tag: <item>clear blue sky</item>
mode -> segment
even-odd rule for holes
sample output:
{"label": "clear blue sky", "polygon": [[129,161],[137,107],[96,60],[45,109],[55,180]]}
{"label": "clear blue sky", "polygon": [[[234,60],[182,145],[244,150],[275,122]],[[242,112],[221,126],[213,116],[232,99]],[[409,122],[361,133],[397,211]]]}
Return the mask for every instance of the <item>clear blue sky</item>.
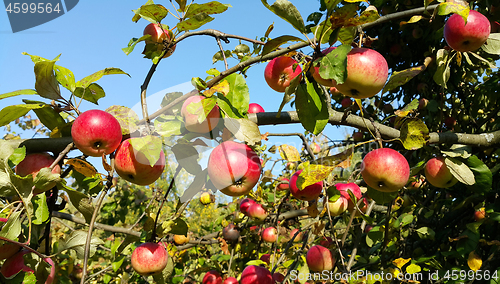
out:
{"label": "clear blue sky", "polygon": [[[127,56],[120,49],[126,46],[131,38],[141,36],[144,28],[149,22],[143,19],[136,23],[132,22],[133,10],[138,8],[147,1],[127,1],[109,0],[103,1],[87,0],[80,1],[76,7],[64,15],[45,24],[13,34],[5,11],[0,12],[0,94],[20,89],[33,89],[35,80],[32,63],[29,57],[21,54],[23,52],[51,59],[62,53],[58,64],[72,70],[77,80],[107,67],[117,67],[130,74],[131,78],[124,75],[116,75],[106,76],[98,82],[105,90],[107,96],[99,101],[99,107],[87,102],[82,103],[81,111],[95,108],[104,109],[115,104],[132,107],[139,102],[140,88],[152,62],[142,57],[143,43],[139,44],[134,52]],[[215,67],[219,70],[225,69],[222,63],[212,64],[212,55],[219,50],[214,38],[206,36],[197,36],[179,43],[173,56],[161,62],[148,88],[148,95],[152,95],[167,88],[188,82],[194,77],[205,77],[208,69]],[[229,0],[219,2],[233,5],[225,13],[215,16],[215,20],[202,27],[216,29],[226,33],[237,34],[251,38],[262,37],[269,26],[274,22],[275,27],[270,36],[275,37],[285,34],[300,36],[289,24],[265,8],[260,1],[240,1]],[[250,101],[261,104],[266,111],[277,111],[282,99],[282,94],[274,91],[267,86],[263,74],[265,64],[259,64],[248,71],[247,83],[250,91]],[[319,8],[319,0],[292,1],[301,12],[304,19],[312,12]],[[302,125],[270,127],[261,127],[261,132],[304,132]],[[328,125],[324,132],[332,139],[339,139],[346,129]],[[22,98],[39,99],[34,96],[23,96],[0,100],[0,108],[14,104],[20,104]],[[287,138],[272,138],[270,142],[287,143],[294,141],[294,145],[300,145],[300,140]],[[162,23],[172,26],[177,22],[170,14]],[[233,49],[239,42],[232,39],[230,45],[224,45],[224,49]],[[171,10],[170,1],[155,1]],[[149,104],[151,114],[158,106]],[[228,63],[232,66],[238,62],[231,58]],[[309,54],[310,48],[303,51]],[[182,88],[184,92],[191,88]],[[67,98],[69,93],[63,93]],[[284,109],[292,109],[288,106]]]}

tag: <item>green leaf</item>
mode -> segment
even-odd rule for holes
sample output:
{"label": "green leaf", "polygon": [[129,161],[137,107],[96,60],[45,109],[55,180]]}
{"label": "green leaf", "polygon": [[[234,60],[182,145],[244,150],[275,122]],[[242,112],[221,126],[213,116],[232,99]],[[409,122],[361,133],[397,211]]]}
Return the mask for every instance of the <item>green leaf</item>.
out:
{"label": "green leaf", "polygon": [[114,261],[112,263],[112,267],[114,272],[118,271],[118,270],[122,265],[126,257],[126,256],[123,255],[119,257]]}
{"label": "green leaf", "polygon": [[204,13],[209,15],[214,14],[219,14],[225,12],[232,5],[226,4],[222,4],[216,1],[212,1],[207,3],[201,4],[194,3],[188,6],[187,11],[185,15],[185,18],[189,18],[194,17],[200,13]]}
{"label": "green leaf", "polygon": [[59,83],[58,83],[54,72],[54,68],[55,62],[53,61],[41,61],[36,63],[34,69],[36,80],[35,84],[35,88],[37,92],[40,96],[48,99],[55,100],[62,99],[60,94]]}
{"label": "green leaf", "polygon": [[[45,107],[41,108],[33,109],[33,110],[42,124],[52,131],[53,130],[57,127],[60,127],[66,124],[66,122],[62,116],[49,105],[45,105]],[[25,103],[30,104],[40,104],[38,105],[45,104],[42,102],[23,100]]]}
{"label": "green leaf", "polygon": [[206,89],[207,87],[207,85],[205,81],[198,77],[194,77],[191,79],[191,83],[197,90],[201,91]]}
{"label": "green leaf", "polygon": [[214,20],[214,18],[205,13],[200,13],[188,19],[177,24],[177,28],[179,32],[194,30],[198,29],[199,28],[205,24]]}
{"label": "green leaf", "polygon": [[416,230],[416,231],[420,238],[425,239],[429,239],[434,240],[435,236],[435,231],[428,227],[422,227]]}
{"label": "green leaf", "polygon": [[433,77],[434,81],[439,85],[444,88],[447,88],[446,84],[450,77],[450,69],[449,64],[451,60],[451,58],[449,58],[449,53],[447,50],[443,49],[439,49],[437,52],[436,58],[436,62],[437,68],[435,73]]}
{"label": "green leaf", "polygon": [[8,157],[8,161],[14,165],[16,165],[20,163],[25,158],[26,154],[26,148],[27,147],[23,146],[19,148],[16,148],[12,154]]}
{"label": "green leaf", "polygon": [[[58,253],[66,250],[71,249],[75,251],[78,259],[84,259],[84,251],[87,235],[87,231],[72,231],[70,235],[66,237],[66,239],[59,241],[59,245],[57,249]],[[91,242],[89,256],[92,257],[95,253],[98,245],[105,244],[99,237],[92,237]]]}
{"label": "green leaf", "polygon": [[140,137],[134,138],[129,140],[134,150],[138,152],[143,153],[150,163],[150,166],[154,166],[159,159],[162,151],[162,140],[158,137],[149,135],[149,136]]}
{"label": "green leaf", "polygon": [[396,88],[405,84],[409,81],[414,77],[416,76],[426,69],[425,65],[421,65],[421,66],[409,68],[401,71],[397,71],[393,72],[388,82],[385,86],[382,93],[385,93]]}
{"label": "green leaf", "polygon": [[56,173],[52,173],[49,167],[44,167],[39,171],[35,177],[34,182],[34,184],[39,192],[44,192],[51,189],[52,188],[63,179],[60,178],[60,174]]}
{"label": "green leaf", "polygon": [[224,124],[227,129],[232,133],[235,138],[241,141],[247,142],[247,144],[251,146],[256,144],[260,142],[262,138],[258,125],[248,119],[244,119],[224,118]]}
{"label": "green leaf", "polygon": [[291,42],[304,42],[304,40],[300,38],[293,36],[287,35],[283,35],[268,41],[264,46],[261,55],[263,56],[275,50],[280,46],[286,43]]}
{"label": "green leaf", "polygon": [[249,100],[249,89],[243,75],[234,73],[225,78],[229,84],[229,92],[225,96],[219,93],[217,97],[217,103],[218,105],[228,117],[235,118],[243,118],[246,116],[244,115],[248,110]]}
{"label": "green leaf", "polygon": [[74,91],[76,86],[75,82],[75,78],[73,72],[70,70],[64,67],[58,65],[54,65],[54,69],[56,76],[57,81],[64,87],[70,91],[70,93]]}
{"label": "green leaf", "polygon": [[178,143],[171,148],[174,154],[179,165],[183,167],[187,172],[193,175],[196,175],[203,170],[198,162],[199,157],[199,153],[193,145],[188,144],[184,144]]}
{"label": "green leaf", "polygon": [[154,121],[154,125],[155,131],[159,134],[164,137],[168,137],[177,135],[181,135],[181,128],[183,123],[175,118],[174,116],[160,115]]}
{"label": "green leaf", "polygon": [[148,4],[153,2],[152,1],[148,1],[148,3],[142,6],[138,9],[136,10],[132,10],[135,14],[132,21],[136,22],[141,18],[142,18],[152,23],[157,23],[164,19],[168,14],[168,9],[167,9],[163,6],[159,4]]}
{"label": "green leaf", "polygon": [[37,94],[36,90],[28,89],[22,89],[24,90],[19,90],[7,93],[5,93],[0,95],[0,100],[5,98],[17,96],[22,95],[35,95]]}
{"label": "green leaf", "polygon": [[97,105],[98,105],[98,100],[101,98],[105,97],[105,93],[102,87],[95,83],[91,83],[87,88],[77,87],[75,90],[73,94],[77,97],[93,103]]}
{"label": "green leaf", "polygon": [[448,2],[442,2],[444,3],[440,3],[436,9],[437,13],[442,16],[447,15],[451,13],[455,13],[461,15],[464,20],[466,24],[469,13],[469,8],[458,3]]}
{"label": "green leaf", "polygon": [[64,190],[68,195],[72,205],[83,215],[87,223],[90,223],[94,209],[92,202],[90,197],[80,192],[71,189],[71,188],[64,186]]}
{"label": "green leaf", "polygon": [[382,230],[383,228],[379,226],[376,226],[369,231],[366,237],[366,242],[369,247],[373,247],[373,245],[377,243],[382,241],[384,237],[384,231]]}
{"label": "green leaf", "polygon": [[268,5],[267,0],[261,0],[265,7],[281,18],[290,23],[295,29],[304,34],[306,33],[306,28],[302,16],[298,10],[290,1],[286,0],[276,0],[272,5]]}
{"label": "green leaf", "polygon": [[129,42],[127,46],[128,47],[122,48],[122,50],[126,55],[129,55],[135,48],[138,43],[144,41],[148,38],[150,38],[150,37],[149,33],[148,35],[145,35],[139,38],[132,38]]}
{"label": "green leaf", "polygon": [[296,97],[295,104],[300,121],[304,128],[316,135],[322,132],[328,122],[329,116],[328,110],[325,101],[319,96],[318,92],[323,96],[322,90],[317,88],[315,83],[309,83],[307,84],[300,84],[296,91]]}
{"label": "green leaf", "polygon": [[389,192],[382,192],[372,188],[368,186],[367,189],[367,193],[371,198],[377,202],[377,204],[383,204],[388,203],[395,199],[397,197],[398,193],[397,191],[395,192],[387,193]]}
{"label": "green leaf", "polygon": [[476,53],[472,52],[468,53],[470,54],[478,59],[484,63],[489,66],[489,68],[495,69],[496,68],[497,68],[494,61],[490,61],[482,57]]}
{"label": "green leaf", "polygon": [[320,62],[319,72],[320,76],[324,79],[331,79],[335,80],[339,84],[343,84],[347,76],[347,55],[351,49],[350,45],[345,45],[345,44],[336,48],[330,52],[325,56],[321,58]]}
{"label": "green leaf", "polygon": [[449,157],[445,157],[445,163],[447,167],[448,167],[455,178],[462,183],[463,183],[467,185],[471,185],[475,184],[475,178],[473,173],[471,170],[465,163],[458,159]]}
{"label": "green leaf", "polygon": [[1,231],[0,232],[0,236],[4,237],[11,240],[18,240],[18,238],[21,233],[22,227],[21,228],[22,220],[20,219],[20,215],[22,212],[22,210],[19,210],[19,211],[12,213],[8,220],[3,226]]}
{"label": "green leaf", "polygon": [[131,109],[124,106],[115,105],[108,107],[105,111],[113,115],[118,121],[121,127],[122,134],[125,135],[132,133],[138,130],[138,126],[139,118],[137,114]]}
{"label": "green leaf", "polygon": [[101,70],[90,75],[77,82],[76,83],[76,87],[80,87],[85,88],[89,87],[93,82],[97,81],[106,75],[123,74],[124,74],[130,77],[131,76],[127,73],[118,68],[108,68]]}
{"label": "green leaf", "polygon": [[[51,61],[51,60],[43,58],[39,56],[33,55],[31,55],[25,52],[22,52],[23,55],[27,55],[30,56],[31,59],[34,64],[35,62],[35,64],[42,61]],[[60,56],[59,54],[54,60],[54,61],[58,61]]]}
{"label": "green leaf", "polygon": [[169,228],[171,229],[166,231],[169,232],[169,233],[179,235],[186,235],[188,231],[188,226],[186,222],[182,219],[180,218],[178,218],[174,220],[172,226]]}
{"label": "green leaf", "polygon": [[418,118],[409,119],[405,122],[401,128],[400,133],[400,138],[402,142],[405,149],[412,150],[416,150],[423,147],[426,143],[429,137],[429,131],[426,125]]}
{"label": "green leaf", "polygon": [[33,204],[34,204],[35,218],[32,223],[36,225],[41,225],[49,219],[50,215],[46,200],[46,198],[45,194],[39,194],[35,196],[34,196],[32,200]]}
{"label": "green leaf", "polygon": [[[500,55],[500,33],[491,33],[485,44],[482,47],[483,51],[484,51],[490,54]],[[1,99],[1,95],[0,97]]]}
{"label": "green leaf", "polygon": [[465,162],[470,169],[473,173],[475,178],[476,183],[471,187],[474,189],[481,192],[489,192],[492,188],[492,177],[493,175],[489,168],[476,156],[472,154]]}
{"label": "green leaf", "polygon": [[342,27],[338,33],[338,39],[341,43],[346,45],[350,45],[356,36],[356,27]]}
{"label": "green leaf", "polygon": [[450,147],[450,151],[446,151],[442,150],[441,153],[445,154],[450,157],[460,157],[466,159],[468,159],[471,155],[470,153],[472,150],[471,146],[467,145],[457,144],[455,144]]}
{"label": "green leaf", "polygon": [[0,110],[0,127],[6,125],[20,117],[24,116],[26,114],[31,110],[33,109],[37,109],[46,107],[46,104],[26,104],[22,105],[14,105],[8,106]]}

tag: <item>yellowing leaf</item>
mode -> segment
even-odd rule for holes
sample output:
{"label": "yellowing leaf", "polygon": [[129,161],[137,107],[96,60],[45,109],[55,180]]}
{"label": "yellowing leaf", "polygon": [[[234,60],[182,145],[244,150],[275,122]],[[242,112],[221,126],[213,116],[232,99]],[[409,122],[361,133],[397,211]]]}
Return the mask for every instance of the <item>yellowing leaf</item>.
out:
{"label": "yellowing leaf", "polygon": [[319,214],[319,212],[317,208],[317,202],[313,202],[307,207],[308,215],[313,218],[317,217]]}
{"label": "yellowing leaf", "polygon": [[288,144],[284,144],[280,146],[279,147],[280,156],[284,159],[291,162],[296,162],[300,161],[300,154],[298,150],[293,146],[287,145]]}
{"label": "yellowing leaf", "polygon": [[230,89],[230,88],[229,84],[227,80],[223,80],[225,81],[220,82],[208,90],[203,93],[206,97],[210,97],[216,93],[220,93],[224,95],[225,96],[229,93]]}
{"label": "yellowing leaf", "polygon": [[417,273],[421,271],[421,267],[419,265],[415,264],[410,264],[406,269],[406,273],[412,274]]}
{"label": "yellowing leaf", "polygon": [[419,119],[415,118],[416,119],[411,119],[406,122],[403,126],[400,131],[400,138],[402,142],[404,147],[409,150],[415,150],[420,148],[424,146],[429,136],[429,131],[426,125]]}
{"label": "yellowing leaf", "polygon": [[407,24],[414,23],[415,23],[422,19],[422,16],[420,15],[414,15],[416,16],[412,16],[410,20],[408,22],[404,21],[402,21],[400,22],[400,26]]}
{"label": "yellowing leaf", "polygon": [[481,268],[482,264],[482,259],[474,252],[476,251],[473,251],[469,253],[469,254],[467,262],[470,269],[476,272],[477,271]]}
{"label": "yellowing leaf", "polygon": [[419,103],[417,99],[415,99],[407,105],[402,109],[401,110],[397,110],[393,113],[396,113],[394,114],[400,117],[405,117],[414,110],[418,109],[418,107]]}
{"label": "yellowing leaf", "polygon": [[411,261],[411,258],[406,259],[402,258],[397,258],[399,259],[395,259],[392,263],[397,266],[397,267],[401,269],[404,265]]}
{"label": "yellowing leaf", "polygon": [[75,170],[83,175],[87,177],[92,177],[96,175],[97,174],[97,170],[91,164],[84,160],[76,158],[72,158],[67,161],[66,164],[73,166],[74,170]]}
{"label": "yellowing leaf", "polygon": [[297,186],[301,189],[302,189],[308,186],[324,180],[329,176],[335,167],[320,165],[322,164],[310,164],[310,166],[302,171],[299,177],[302,177],[297,180]]}
{"label": "yellowing leaf", "polygon": [[331,156],[324,157],[319,160],[314,162],[314,163],[324,165],[322,166],[336,167],[340,167],[345,168],[349,167],[352,159],[352,156],[354,152],[354,147],[352,147],[338,154]]}

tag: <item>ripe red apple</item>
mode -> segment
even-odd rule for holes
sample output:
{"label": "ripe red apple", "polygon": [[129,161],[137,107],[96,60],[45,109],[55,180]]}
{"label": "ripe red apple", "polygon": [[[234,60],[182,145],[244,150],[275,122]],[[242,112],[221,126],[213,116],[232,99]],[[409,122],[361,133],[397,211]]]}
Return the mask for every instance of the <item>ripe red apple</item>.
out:
{"label": "ripe red apple", "polygon": [[247,212],[250,217],[258,220],[263,221],[267,218],[268,214],[266,210],[263,208],[261,204],[256,204],[258,203],[254,204],[249,207]]}
{"label": "ripe red apple", "polygon": [[[346,199],[348,203],[348,207],[349,211],[351,211],[355,208],[355,204],[353,200],[351,198],[348,192],[349,191],[353,192],[352,193],[356,198],[358,200],[362,197],[362,193],[360,188],[357,184],[353,183],[339,183],[335,184],[336,189],[340,191],[341,196],[345,198]],[[364,206],[359,206],[362,207]]]}
{"label": "ripe red apple", "polygon": [[397,191],[403,187],[408,182],[410,171],[409,165],[405,157],[395,150],[388,148],[379,148],[368,153],[364,158],[361,167],[361,173],[364,180],[370,187],[382,192],[392,192]]}
{"label": "ripe red apple", "polygon": [[208,161],[208,174],[215,187],[225,194],[231,196],[241,196],[249,193],[259,180],[262,168],[259,157],[248,145],[231,141],[225,141],[213,149]]}
{"label": "ripe red apple", "polygon": [[[335,87],[336,83],[335,84],[335,80],[329,79],[323,79],[319,73],[319,71],[320,67],[314,67],[310,69],[310,71],[312,76],[317,83],[328,87]],[[336,48],[337,47],[330,47],[328,48],[323,50],[322,53],[324,55],[328,54],[330,52]]]}
{"label": "ripe red apple", "polygon": [[160,156],[154,166],[151,166],[149,161],[144,154],[135,150],[130,142],[134,139],[141,139],[138,137],[134,138],[130,138],[122,142],[116,151],[115,156],[115,161],[114,165],[117,173],[120,177],[132,183],[139,185],[148,185],[155,182],[162,174],[166,164],[165,157],[163,150],[161,151]]}
{"label": "ripe red apple", "polygon": [[278,272],[274,272],[272,276],[274,281],[278,283],[282,283],[285,279],[285,276],[282,274]]}
{"label": "ripe red apple", "polygon": [[447,188],[452,186],[457,183],[458,180],[456,179],[448,168],[445,163],[445,157],[436,157],[429,160],[426,164],[424,168],[425,177],[429,183],[436,187],[441,188]]}
{"label": "ripe red apple", "polygon": [[327,205],[331,216],[338,216],[347,210],[349,202],[348,201],[344,196],[340,196],[335,202],[328,201]]}
{"label": "ripe red apple", "polygon": [[333,269],[335,261],[329,249],[326,248],[320,245],[315,245],[309,249],[306,255],[306,261],[308,266],[311,271],[317,272],[321,272],[325,270],[329,271]]}
{"label": "ripe red apple", "polygon": [[456,119],[452,117],[447,117],[444,122],[445,126],[449,129],[453,129],[454,127],[457,123]]}
{"label": "ripe red apple", "polygon": [[303,188],[302,187],[302,186],[297,184],[297,181],[299,176],[302,171],[303,170],[299,170],[292,175],[290,179],[290,191],[292,195],[296,198],[301,200],[310,201],[316,199],[321,194],[323,186],[323,182],[321,181]]}
{"label": "ripe red apple", "polygon": [[[298,230],[300,229],[296,228],[291,231],[289,237],[290,235],[290,239],[293,239],[293,242],[301,242],[303,237],[303,233],[302,232],[298,233],[298,234],[296,233],[300,231]],[[298,235],[296,237],[295,234],[297,234]],[[295,236],[295,238],[293,237]]]}
{"label": "ripe red apple", "polygon": [[[163,41],[167,41],[170,42],[173,36],[172,32],[167,29],[165,29],[160,25],[162,24],[149,23],[145,28],[143,32],[143,35],[147,35],[147,34],[151,35],[151,39],[146,40],[146,44],[156,43],[158,44],[163,44]],[[167,51],[163,58],[166,58],[173,54],[174,50],[175,52],[176,45],[175,45],[168,51]],[[159,45],[159,48],[163,48],[163,46]]]}
{"label": "ripe red apple", "polygon": [[384,86],[388,77],[388,66],[386,60],[381,54],[374,50],[365,48],[354,48],[347,54],[347,78],[343,84],[337,84],[335,87],[344,95],[358,99],[368,98],[377,94]]}
{"label": "ripe red apple", "polygon": [[[202,101],[206,99],[206,97],[198,95],[190,97],[184,101],[181,110],[181,114],[184,119],[186,129],[191,132],[200,133],[207,133],[211,131],[216,127],[219,122],[220,116],[219,107],[216,105],[212,108],[208,114],[206,114],[202,104]],[[200,116],[206,116],[206,118],[200,122]]]}
{"label": "ripe red apple", "polygon": [[251,265],[246,267],[243,271],[241,275],[240,282],[242,284],[274,284],[274,281],[272,276],[268,269],[264,267],[253,265]]}
{"label": "ripe red apple", "polygon": [[289,179],[282,176],[278,178],[279,185],[278,183],[277,188],[277,190],[280,191],[288,190],[289,188]]}
{"label": "ripe red apple", "polygon": [[425,186],[425,178],[423,176],[417,177],[419,176],[414,176],[415,180],[409,183],[409,185],[407,185],[407,188],[411,190],[415,190],[420,189],[424,184]]}
{"label": "ripe red apple", "polygon": [[240,237],[240,233],[238,227],[231,223],[223,229],[222,234],[224,239],[228,242],[234,243],[238,241]]}
{"label": "ripe red apple", "polygon": [[232,277],[229,277],[225,279],[223,283],[224,284],[238,284],[238,280],[236,278]]}
{"label": "ripe red apple", "polygon": [[264,111],[263,107],[256,103],[250,103],[249,106],[248,113],[258,113],[265,112],[265,109]]}
{"label": "ripe red apple", "polygon": [[0,269],[0,273],[6,278],[10,278],[14,276],[18,273],[22,271],[26,272],[27,273],[34,273],[34,270],[26,265],[24,259],[23,255],[30,253],[30,251],[26,250],[22,250],[20,251],[9,258],[5,260],[3,264]]}
{"label": "ripe red apple", "polygon": [[474,213],[474,218],[476,222],[477,222],[486,218],[485,208],[481,208],[477,210]]}
{"label": "ripe red apple", "polygon": [[135,248],[132,254],[131,258],[131,262],[132,266],[137,273],[141,275],[151,275],[159,273],[166,267],[168,260],[168,253],[163,245],[157,243],[147,242],[142,244]]}
{"label": "ripe red apple", "polygon": [[320,245],[324,247],[328,248],[333,245],[334,245],[334,242],[332,238],[330,237],[324,237],[324,235],[320,242]]}
{"label": "ripe red apple", "polygon": [[174,235],[173,238],[175,244],[178,245],[182,245],[188,243],[190,239],[190,236],[188,235]]}
{"label": "ripe red apple", "polygon": [[350,107],[353,103],[352,99],[348,98],[344,98],[343,100],[342,98],[341,104],[342,108],[346,108]]}
{"label": "ripe red apple", "polygon": [[[54,157],[47,153],[33,153],[27,155],[15,168],[16,174],[23,177],[32,174],[34,180],[36,176],[41,169],[46,167],[50,167],[53,162],[56,161]],[[51,172],[55,174],[60,174],[61,170],[60,165],[56,164]],[[45,188],[45,192],[56,185],[56,183],[52,184],[52,185],[48,184]],[[35,195],[40,193],[44,191],[43,189],[35,188],[34,193]]]}
{"label": "ripe red apple", "polygon": [[271,255],[269,254],[263,254],[260,258],[260,260],[268,264],[269,265],[271,261]]}
{"label": "ripe red apple", "polygon": [[103,155],[111,154],[119,146],[122,139],[122,134],[121,127],[117,119],[109,113],[101,110],[88,110],[79,115],[72,124],[71,133],[72,138],[75,145],[83,154],[90,156],[99,157]]}
{"label": "ripe red apple", "polygon": [[446,21],[444,28],[444,37],[448,45],[455,50],[463,52],[474,51],[480,48],[485,43],[489,36],[491,29],[490,21],[482,14],[474,10],[470,10],[466,24],[461,15],[454,14]]}
{"label": "ripe red apple", "polygon": [[207,272],[203,278],[202,283],[203,284],[222,284],[223,281],[221,276],[219,272],[215,270],[211,270]]}
{"label": "ripe red apple", "polygon": [[240,205],[240,212],[248,216],[248,208],[252,205],[257,203],[253,200],[248,198],[244,198],[246,199],[241,200]]}
{"label": "ripe red apple", "polygon": [[285,92],[286,87],[288,87],[293,79],[297,76],[301,76],[302,69],[295,60],[290,57],[285,56],[281,56],[273,59],[267,64],[264,72],[264,76],[267,83],[272,89],[278,92]]}
{"label": "ripe red apple", "polygon": [[321,146],[317,143],[315,143],[315,142],[311,144],[311,148],[314,154],[319,154],[321,150]]}
{"label": "ripe red apple", "polygon": [[262,233],[262,237],[263,241],[270,243],[272,243],[276,242],[278,235],[277,235],[278,233],[275,227],[269,227],[265,229],[264,229]]}
{"label": "ripe red apple", "polygon": [[421,110],[426,108],[429,101],[427,99],[423,98],[422,98],[419,100],[419,104],[418,109],[420,109]]}

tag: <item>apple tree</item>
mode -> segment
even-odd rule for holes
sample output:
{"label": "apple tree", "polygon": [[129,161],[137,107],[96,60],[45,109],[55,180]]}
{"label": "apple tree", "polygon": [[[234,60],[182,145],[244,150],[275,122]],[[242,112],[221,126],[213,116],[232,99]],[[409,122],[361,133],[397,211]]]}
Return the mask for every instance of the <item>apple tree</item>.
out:
{"label": "apple tree", "polygon": [[[80,111],[80,104],[95,104],[107,94],[97,82],[107,75],[129,75],[119,68],[107,68],[77,80],[71,70],[59,64],[59,57],[52,59],[26,54],[34,62],[35,87],[2,94],[0,98],[31,95],[23,104],[7,106],[0,110],[0,124],[6,133],[0,143],[0,282],[5,283],[318,283],[432,282],[455,283],[478,280],[499,284],[500,178],[500,112],[498,63],[500,52],[498,1],[448,1],[384,0],[362,1],[319,0],[317,11],[305,16],[289,0],[260,1],[282,25],[290,25],[291,34],[273,34],[274,24],[252,35],[255,39],[202,27],[222,13],[231,13],[231,5],[218,2],[196,3],[182,0],[170,1],[174,8],[150,0],[133,11],[132,21],[145,26],[144,33],[130,40],[123,50],[128,56],[139,56],[140,48],[150,69],[140,87],[141,114],[118,104],[103,110]],[[193,91],[166,93],[159,110],[151,113],[146,102],[148,87],[158,69],[175,56],[178,42],[195,41],[201,36],[211,36],[217,49],[204,76],[192,74]],[[265,63],[264,77],[271,93],[283,96],[281,106],[272,112],[250,102],[248,70]],[[296,133],[261,133],[259,126],[296,124]],[[352,127],[358,130],[337,141],[323,133],[330,127]],[[300,146],[278,143],[275,138],[283,136],[300,141]],[[33,129],[47,137],[34,139],[27,138]]]}

